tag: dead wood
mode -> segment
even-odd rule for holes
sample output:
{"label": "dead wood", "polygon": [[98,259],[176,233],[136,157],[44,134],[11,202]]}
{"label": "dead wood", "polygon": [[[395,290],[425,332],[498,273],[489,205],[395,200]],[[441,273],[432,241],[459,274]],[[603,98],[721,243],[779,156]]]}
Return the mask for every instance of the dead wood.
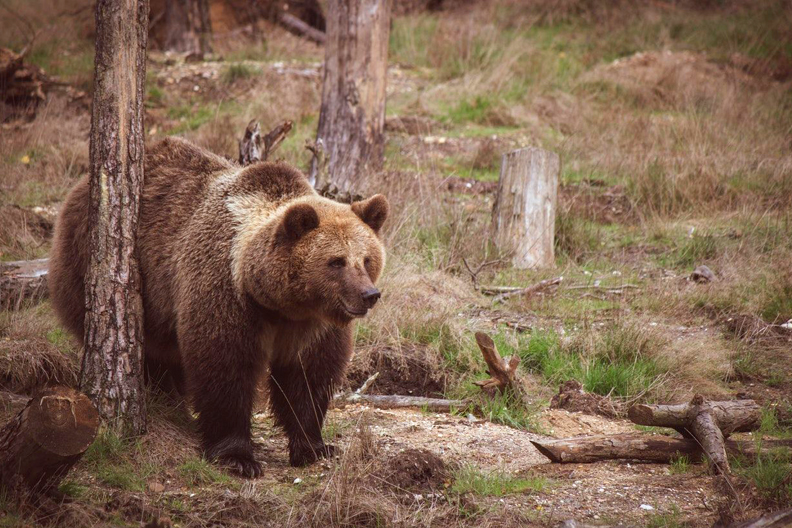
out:
{"label": "dead wood", "polygon": [[333,404],[342,406],[347,403],[364,403],[381,409],[404,408],[422,408],[436,412],[449,412],[453,409],[460,409],[465,407],[468,402],[464,400],[454,400],[402,395],[368,395],[364,394],[379,376],[379,371],[371,375],[355,392],[347,392],[335,395]]}
{"label": "dead wood", "polygon": [[696,395],[689,404],[671,405],[633,405],[628,412],[628,416],[634,423],[653,426],[670,427],[674,428],[684,435],[694,437],[712,462],[717,472],[726,475],[730,473],[724,438],[736,431],[750,431],[758,428],[760,417],[759,405],[754,400],[745,400],[714,402],[708,402],[700,395]]}
{"label": "dead wood", "polygon": [[0,487],[16,492],[20,491],[49,492],[57,488],[59,482],[93,442],[99,425],[99,416],[96,408],[87,396],[69,388],[63,387],[52,387],[44,390],[32,398],[23,410],[0,430]]}
{"label": "dead wood", "polygon": [[732,524],[727,528],[783,528],[792,526],[792,508],[781,510],[776,512],[766,514],[754,519]]}
{"label": "dead wood", "polygon": [[283,13],[279,18],[280,24],[299,35],[319,44],[324,44],[326,39],[325,33],[311,26],[297,17],[289,13]]}
{"label": "dead wood", "polygon": [[493,299],[493,305],[515,296],[528,296],[552,286],[559,285],[563,280],[563,276],[550,279],[546,279],[527,287],[501,293]]}
{"label": "dead wood", "polygon": [[37,259],[39,260],[7,262],[0,264],[0,309],[11,310],[19,310],[26,302],[37,302],[48,297],[47,277],[48,273],[48,259]]}
{"label": "dead wood", "polygon": [[[662,463],[669,463],[682,455],[688,455],[693,463],[699,461],[703,453],[700,445],[695,439],[673,438],[667,436],[638,433],[629,433],[617,435],[606,435],[584,436],[553,440],[532,441],[533,445],[545,456],[553,462],[560,463],[589,463],[617,459],[628,459]],[[724,444],[727,453],[753,459],[758,455],[757,444],[752,441],[741,441],[727,440]],[[792,448],[792,440],[766,440],[760,445],[763,451],[779,448]]]}
{"label": "dead wood", "polygon": [[487,334],[478,331],[475,335],[477,344],[488,366],[488,373],[491,377],[489,379],[475,382],[476,385],[482,388],[485,392],[492,393],[496,390],[502,394],[511,391],[522,398],[524,394],[519,382],[514,378],[521,359],[517,355],[503,359],[498,352],[494,342]]}
{"label": "dead wood", "polygon": [[22,53],[18,54],[7,48],[0,48],[0,121],[6,121],[11,119],[20,118],[32,119],[39,105],[46,100],[45,91],[47,80],[42,69],[24,62],[24,56],[27,50]]}
{"label": "dead wood", "polygon": [[254,162],[267,161],[272,153],[278,148],[288,135],[294,124],[290,121],[285,121],[274,128],[262,138],[259,121],[251,120],[246,128],[243,138],[239,142],[239,165],[246,166]]}

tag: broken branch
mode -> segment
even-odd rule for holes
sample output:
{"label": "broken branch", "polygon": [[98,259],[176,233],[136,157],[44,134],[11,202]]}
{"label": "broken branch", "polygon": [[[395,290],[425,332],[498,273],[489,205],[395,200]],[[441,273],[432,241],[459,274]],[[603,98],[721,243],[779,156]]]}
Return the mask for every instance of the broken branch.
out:
{"label": "broken branch", "polygon": [[551,286],[558,285],[563,281],[563,276],[550,279],[546,279],[528,287],[502,293],[496,296],[493,300],[493,305],[514,296],[519,296],[530,295]]}

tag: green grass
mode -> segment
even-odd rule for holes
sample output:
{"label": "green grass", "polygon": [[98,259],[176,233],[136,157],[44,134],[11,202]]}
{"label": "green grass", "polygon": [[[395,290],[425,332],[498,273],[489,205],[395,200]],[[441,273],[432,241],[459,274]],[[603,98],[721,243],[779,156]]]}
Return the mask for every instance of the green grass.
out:
{"label": "green grass", "polygon": [[498,471],[484,472],[474,466],[466,465],[453,472],[451,490],[459,494],[468,493],[484,496],[493,496],[497,497],[514,494],[541,492],[545,490],[549,484],[548,480],[543,477],[522,477],[514,476]]}
{"label": "green grass", "polygon": [[651,513],[646,516],[646,528],[684,528],[689,524],[681,519],[682,513],[676,505],[672,505],[671,510],[667,512],[661,513],[662,512]]}
{"label": "green grass", "polygon": [[687,473],[690,469],[690,458],[686,455],[679,455],[671,460],[670,471],[673,474],[682,474]]}
{"label": "green grass", "polygon": [[232,84],[241,80],[246,80],[255,76],[259,73],[257,69],[243,63],[232,63],[224,68],[221,75],[221,80],[226,84]]}
{"label": "green grass", "polygon": [[604,395],[611,395],[619,397],[633,397],[649,391],[659,377],[667,372],[667,368],[655,355],[663,343],[655,336],[634,325],[623,325],[613,324],[605,328],[592,345],[579,341],[562,347],[555,333],[539,333],[532,337],[529,343],[519,351],[524,368],[540,375],[548,384],[555,385],[573,377],[581,382],[586,391]]}
{"label": "green grass", "polygon": [[138,444],[125,440],[116,434],[108,430],[102,430],[83,457],[83,462],[102,484],[127,491],[142,492],[146,489],[145,479],[154,469],[154,467],[131,463],[135,456],[133,452],[140,449]]}
{"label": "green grass", "polygon": [[180,475],[190,487],[204,486],[216,483],[227,484],[233,479],[219,470],[209,462],[202,458],[197,457],[186,461],[177,467]]}

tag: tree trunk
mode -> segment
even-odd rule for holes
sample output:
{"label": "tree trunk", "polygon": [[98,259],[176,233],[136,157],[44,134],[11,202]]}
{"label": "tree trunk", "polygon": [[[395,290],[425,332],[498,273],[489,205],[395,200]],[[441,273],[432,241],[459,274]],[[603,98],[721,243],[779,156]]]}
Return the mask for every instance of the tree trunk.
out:
{"label": "tree trunk", "polygon": [[[673,438],[661,435],[650,435],[639,433],[629,433],[618,435],[600,435],[541,441],[532,441],[533,445],[544,455],[555,463],[587,463],[618,459],[629,459],[661,463],[669,463],[680,455],[691,455],[691,461],[698,461],[703,453],[697,440],[684,438]],[[757,456],[756,442],[750,441],[740,441],[726,440],[725,445],[726,451],[733,455],[741,455],[751,459]],[[763,450],[792,447],[792,441],[786,440],[773,441],[768,439],[760,444]]]}
{"label": "tree trunk", "polygon": [[497,194],[492,213],[492,238],[499,249],[506,253],[510,253],[513,265],[521,269],[552,266],[554,262],[554,241],[557,194],[560,169],[560,161],[558,155],[552,152],[532,147],[511,151],[503,156]]}
{"label": "tree trunk", "polygon": [[387,59],[390,23],[391,0],[329,0],[327,7],[327,22],[323,90],[316,146],[325,150],[326,166],[315,156],[311,165],[310,180],[318,190],[346,199],[358,193],[364,185],[367,175],[380,169],[383,161]]}
{"label": "tree trunk", "polygon": [[97,405],[100,415],[108,425],[123,434],[136,435],[144,432],[146,420],[142,367],[143,318],[138,261],[136,247],[140,197],[143,183],[144,144],[143,139],[143,110],[149,0],[98,0],[96,6],[96,56],[90,151],[91,174],[90,183],[90,241],[92,250],[86,278],[85,351],[82,364],[81,388]]}
{"label": "tree trunk", "polygon": [[209,14],[208,0],[166,0],[165,15],[165,50],[191,54],[203,55],[211,53],[211,28]]}
{"label": "tree trunk", "polygon": [[59,482],[93,442],[99,425],[97,409],[85,395],[66,387],[51,387],[43,391],[28,402],[25,408],[0,430],[0,487],[14,491],[21,485],[27,490],[37,492],[47,492],[56,488]]}

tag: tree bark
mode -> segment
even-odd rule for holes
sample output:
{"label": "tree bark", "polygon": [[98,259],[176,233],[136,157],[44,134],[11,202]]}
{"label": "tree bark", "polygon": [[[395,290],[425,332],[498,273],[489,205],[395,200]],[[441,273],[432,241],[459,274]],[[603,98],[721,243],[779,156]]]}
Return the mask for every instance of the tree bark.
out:
{"label": "tree bark", "polygon": [[395,395],[377,395],[357,394],[353,393],[336,399],[335,403],[359,403],[371,405],[372,407],[384,409],[403,408],[423,408],[433,412],[449,412],[452,408],[461,409],[465,407],[467,402],[463,400],[456,400],[432,398],[417,396]]}
{"label": "tree bark", "polygon": [[387,62],[390,22],[391,0],[329,0],[327,7],[327,24],[323,89],[316,145],[325,150],[326,166],[315,156],[311,163],[310,180],[317,189],[344,199],[358,193],[365,184],[365,179],[370,173],[380,169],[383,161]]}
{"label": "tree bark", "polygon": [[694,419],[699,413],[706,410],[711,413],[723,434],[727,436],[733,432],[744,432],[754,430],[758,425],[760,418],[760,406],[753,400],[733,400],[735,401],[705,402],[700,404],[690,403],[674,405],[649,405],[641,404],[633,405],[628,411],[628,416],[631,421],[641,425],[667,427],[678,429],[691,427]]}
{"label": "tree bark", "polygon": [[96,4],[96,44],[95,73],[90,150],[90,241],[92,250],[86,277],[86,303],[87,307],[81,380],[81,388],[96,404],[100,415],[109,426],[122,434],[137,435],[145,431],[146,418],[142,368],[143,312],[140,290],[140,277],[136,247],[140,197],[143,183],[144,144],[143,139],[143,111],[149,0],[98,0]]}
{"label": "tree bark", "polygon": [[731,524],[728,528],[787,528],[792,525],[792,508],[778,511],[773,513],[769,513],[761,516],[761,517],[746,521]]}
{"label": "tree bark", "polygon": [[27,490],[37,492],[47,492],[55,489],[62,478],[84,453],[94,440],[99,424],[99,418],[95,405],[84,395],[67,387],[51,387],[34,396],[20,413],[0,430],[0,487],[16,491],[21,484]]}
{"label": "tree bark", "polygon": [[554,247],[555,219],[560,163],[558,155],[552,152],[532,147],[511,151],[503,156],[497,194],[493,208],[491,229],[493,241],[500,250],[511,254],[512,264],[519,269],[549,267],[554,264]]}
{"label": "tree bark", "polygon": [[[629,459],[661,463],[669,463],[680,455],[691,455],[691,461],[698,461],[702,454],[701,446],[696,440],[638,433],[630,433],[618,435],[600,435],[541,441],[532,441],[533,445],[544,455],[555,463],[587,463],[618,459]],[[757,456],[756,442],[750,441],[742,441],[726,440],[725,445],[726,451],[733,455],[741,455],[752,459]],[[761,445],[763,450],[792,447],[792,440],[764,440]]]}
{"label": "tree bark", "polygon": [[166,32],[165,39],[165,49],[182,53],[204,55],[212,52],[211,39],[211,27],[209,12],[208,0],[166,0],[165,15]]}

